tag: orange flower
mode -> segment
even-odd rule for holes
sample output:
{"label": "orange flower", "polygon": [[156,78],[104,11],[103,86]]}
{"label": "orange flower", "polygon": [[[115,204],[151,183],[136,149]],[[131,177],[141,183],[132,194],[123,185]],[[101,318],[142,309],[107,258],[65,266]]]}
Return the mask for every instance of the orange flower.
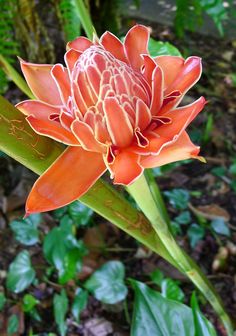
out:
{"label": "orange flower", "polygon": [[69,43],[65,58],[66,68],[62,65],[32,64],[21,60],[21,67],[28,84],[37,99],[24,101],[18,104],[17,108],[25,114],[30,125],[39,134],[48,136],[69,146],[64,152],[36,182],[33,187],[26,204],[26,213],[31,213],[51,210],[66,205],[83,195],[108,168],[115,184],[129,185],[139,177],[145,168],[157,167],[175,161],[197,157],[199,150],[190,140],[185,130],[188,125],[204,107],[206,100],[202,97],[189,105],[177,108],[184,95],[197,81],[201,74],[201,61],[199,57],[190,57],[186,60],[176,56],[160,56],[153,58],[148,53],[149,29],[141,25],[135,25],[127,34],[123,43],[109,32],[104,33],[100,39],[93,42],[82,36]]}

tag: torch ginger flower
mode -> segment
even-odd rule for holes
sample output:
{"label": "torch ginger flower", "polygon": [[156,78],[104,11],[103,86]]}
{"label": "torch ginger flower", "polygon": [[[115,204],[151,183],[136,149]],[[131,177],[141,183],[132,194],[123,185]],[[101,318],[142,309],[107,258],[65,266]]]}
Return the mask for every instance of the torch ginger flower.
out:
{"label": "torch ginger flower", "polygon": [[86,192],[107,169],[116,184],[130,185],[142,174],[144,169],[160,166],[172,162],[192,158],[198,158],[199,148],[192,143],[185,130],[190,123],[203,108],[206,100],[202,97],[190,105],[177,107],[185,94],[198,80],[201,74],[201,59],[194,56],[185,60],[177,56],[160,56],[152,58],[148,51],[149,29],[141,25],[135,25],[127,34],[123,43],[109,32],[105,32],[100,39],[93,42],[84,37],[80,37],[69,43],[65,58],[66,68],[62,65],[33,64],[21,61],[22,70],[28,84],[37,100],[27,100],[18,104],[17,108],[27,116],[27,121],[36,133],[47,136],[69,146],[64,152],[35,183],[27,200],[26,209],[27,214],[55,209],[74,201]]}

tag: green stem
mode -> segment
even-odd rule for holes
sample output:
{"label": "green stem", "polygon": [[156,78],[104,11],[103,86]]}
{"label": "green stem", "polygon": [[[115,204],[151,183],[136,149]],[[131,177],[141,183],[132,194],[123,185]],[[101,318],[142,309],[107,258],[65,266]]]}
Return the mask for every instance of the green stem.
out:
{"label": "green stem", "polygon": [[212,286],[206,277],[195,263],[179,246],[172,235],[168,227],[168,225],[164,220],[159,210],[156,205],[156,202],[143,174],[140,178],[127,188],[129,192],[132,196],[140,208],[149,220],[161,241],[180,268],[198,288],[212,305],[224,324],[229,336],[233,336],[233,328],[229,317],[225,311],[222,302]]}
{"label": "green stem", "polygon": [[95,28],[94,28],[88,11],[87,8],[86,8],[83,0],[76,0],[75,3],[77,7],[80,19],[85,32],[88,38],[91,40],[93,39],[93,34],[96,33]]}
{"label": "green stem", "polygon": [[18,86],[20,90],[24,92],[29,98],[34,99],[35,99],[25,80],[22,77],[9,63],[0,53],[0,66],[7,76]]}

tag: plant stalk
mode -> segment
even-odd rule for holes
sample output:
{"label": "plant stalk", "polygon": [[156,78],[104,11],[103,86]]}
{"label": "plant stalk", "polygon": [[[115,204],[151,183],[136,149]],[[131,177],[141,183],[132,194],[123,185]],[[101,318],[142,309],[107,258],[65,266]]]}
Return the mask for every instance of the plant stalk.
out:
{"label": "plant stalk", "polygon": [[191,280],[207,299],[223,322],[229,336],[233,336],[233,328],[230,319],[225,310],[220,298],[206,277],[195,263],[180,247],[175,240],[168,227],[168,225],[163,218],[162,214],[156,205],[156,202],[151,191],[144,175],[143,175],[131,185],[127,187],[128,192],[129,192],[145,215],[149,220],[161,241],[184,274]]}
{"label": "plant stalk", "polygon": [[76,0],[75,2],[77,7],[81,23],[88,38],[91,40],[93,39],[93,34],[96,33],[94,28],[88,11],[85,5],[83,0]]}

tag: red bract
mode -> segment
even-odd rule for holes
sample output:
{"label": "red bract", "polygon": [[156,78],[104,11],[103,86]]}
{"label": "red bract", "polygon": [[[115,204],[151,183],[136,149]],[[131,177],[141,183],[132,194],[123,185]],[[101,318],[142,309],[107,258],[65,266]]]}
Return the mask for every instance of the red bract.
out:
{"label": "red bract", "polygon": [[186,60],[176,56],[161,56],[152,58],[148,51],[149,30],[144,26],[136,25],[127,34],[123,44],[115,36],[108,32],[93,43],[86,38],[80,37],[68,44],[68,50],[65,55],[66,68],[62,64],[50,65],[39,65],[21,61],[22,70],[27,81],[37,100],[27,100],[16,105],[27,116],[27,120],[36,133],[48,136],[69,146],[64,152],[36,182],[28,198],[26,208],[27,213],[47,211],[66,205],[83,195],[108,168],[114,183],[128,185],[135,181],[142,173],[145,168],[157,167],[175,161],[197,157],[199,150],[190,140],[185,130],[188,125],[204,107],[205,99],[202,97],[190,105],[176,108],[187,91],[194,85],[201,75],[201,61],[199,57],[190,57]]}

